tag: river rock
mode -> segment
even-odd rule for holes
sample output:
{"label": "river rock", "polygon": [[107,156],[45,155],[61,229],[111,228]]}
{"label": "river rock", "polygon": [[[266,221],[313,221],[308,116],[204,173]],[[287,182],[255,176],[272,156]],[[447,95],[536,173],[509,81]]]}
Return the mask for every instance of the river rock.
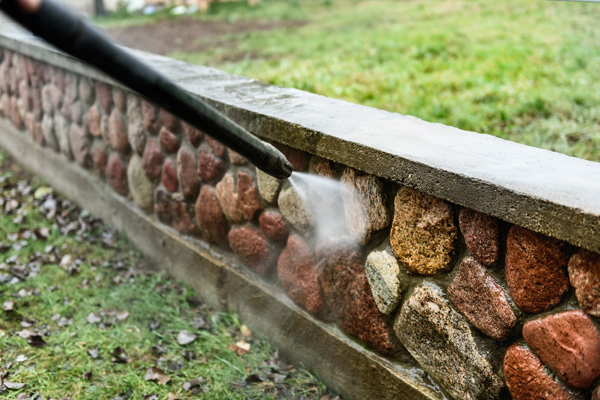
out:
{"label": "river rock", "polygon": [[271,203],[275,202],[276,199],[282,185],[283,181],[273,177],[256,168],[256,173],[258,185],[259,192],[261,196],[266,202]]}
{"label": "river rock", "polygon": [[146,210],[152,210],[153,198],[154,186],[151,181],[147,178],[142,165],[142,159],[139,155],[134,154],[129,161],[127,172],[127,178],[129,185],[129,189],[135,204],[140,208]]}
{"label": "river rock", "polygon": [[80,99],[89,105],[93,103],[94,97],[94,89],[91,82],[88,78],[80,77],[78,89]]}
{"label": "river rock", "polygon": [[178,187],[178,183],[177,172],[174,163],[172,159],[166,159],[162,169],[161,181],[166,189],[171,192],[177,191]]}
{"label": "river rock", "polygon": [[373,296],[379,310],[386,315],[392,313],[397,307],[401,298],[402,290],[399,279],[400,267],[397,260],[394,256],[384,249],[376,249],[368,255],[365,266],[366,273]]}
{"label": "river rock", "polygon": [[115,105],[122,113],[126,113],[127,111],[127,97],[124,91],[121,89],[117,87],[113,87],[112,89],[112,93],[113,101]]}
{"label": "river rock", "polygon": [[196,222],[206,241],[218,244],[227,243],[228,239],[227,235],[228,231],[228,226],[227,221],[220,208],[215,189],[209,185],[204,185],[201,190],[195,205],[196,217]]}
{"label": "river rock", "polygon": [[228,156],[232,164],[237,165],[245,165],[249,162],[248,161],[245,157],[234,151],[228,148]]}
{"label": "river rock", "polygon": [[98,83],[96,85],[96,96],[99,104],[102,108],[106,114],[110,114],[113,105],[112,92],[111,88],[108,84]]}
{"label": "river rock", "polygon": [[72,155],[69,140],[69,133],[70,123],[65,119],[63,115],[58,112],[55,112],[54,117],[54,130],[58,143],[61,153],[66,156],[68,160],[72,159]]}
{"label": "river rock", "polygon": [[238,171],[237,191],[241,207],[242,213],[247,220],[251,220],[258,211],[262,208],[256,191],[253,178],[246,172],[242,171]]}
{"label": "river rock", "polygon": [[200,179],[204,181],[213,181],[219,179],[223,175],[224,171],[224,163],[222,159],[216,155],[206,146],[201,146],[198,151],[198,168],[197,173]]}
{"label": "river rock", "polygon": [[160,129],[161,125],[160,121],[158,117],[158,108],[152,104],[144,100],[141,100],[143,125],[149,133],[154,135],[158,134]]}
{"label": "river rock", "polygon": [[306,193],[299,188],[297,190],[291,186],[279,192],[278,205],[281,212],[285,219],[301,233],[306,235],[315,222],[306,200]]}
{"label": "river rock", "polygon": [[142,164],[147,177],[153,182],[156,182],[159,177],[160,177],[163,159],[163,157],[157,141],[156,139],[150,138],[146,142],[142,158]]}
{"label": "river rock", "polygon": [[238,194],[236,194],[234,177],[231,173],[227,173],[221,181],[216,186],[217,197],[222,210],[229,220],[235,223],[240,223],[244,219]]}
{"label": "river rock", "polygon": [[206,143],[210,146],[215,155],[222,159],[225,157],[226,153],[226,147],[218,141],[206,134],[205,139]]}
{"label": "river rock", "polygon": [[58,141],[56,138],[54,131],[54,124],[52,116],[48,115],[49,114],[44,114],[42,121],[42,130],[45,142],[48,147],[57,152],[61,149],[59,149]]}
{"label": "river rock", "polygon": [[94,141],[94,143],[92,144],[90,152],[93,163],[95,165],[96,169],[101,176],[105,176],[108,159],[108,155],[107,148],[104,142],[100,141]]}
{"label": "river rock", "polygon": [[129,145],[128,136],[126,128],[125,122],[121,113],[117,108],[114,108],[111,113],[109,119],[109,125],[108,143],[113,149],[118,151],[123,154],[127,153],[129,149]]}
{"label": "river rock", "polygon": [[272,269],[276,261],[276,257],[269,245],[264,234],[259,230],[255,229],[248,225],[235,229],[231,229],[228,234],[228,238],[230,246],[234,252],[249,268],[262,275],[268,274]]}
{"label": "river rock", "polygon": [[142,119],[142,113],[139,98],[132,94],[127,95],[127,117],[128,123],[127,138],[134,152],[142,155],[144,150],[146,137]]}
{"label": "river rock", "polygon": [[182,121],[182,125],[183,129],[187,136],[189,141],[192,146],[197,147],[200,145],[204,136],[203,132]]}
{"label": "river rock", "polygon": [[160,188],[155,191],[154,202],[154,210],[159,220],[163,223],[171,226],[179,232],[183,234],[194,234],[198,231],[192,220],[191,213],[186,203],[181,195],[169,193]]}
{"label": "river rock", "polygon": [[82,166],[86,168],[90,166],[90,147],[91,143],[84,129],[78,125],[74,123],[70,125],[69,134],[69,139],[73,156],[76,162]]}
{"label": "river rock", "polygon": [[600,254],[583,249],[581,249],[570,258],[568,265],[568,271],[571,285],[575,288],[576,297],[582,310],[591,315],[596,317],[600,317]]}
{"label": "river rock", "polygon": [[497,262],[500,252],[499,229],[499,220],[488,215],[469,209],[464,209],[460,211],[459,218],[460,229],[463,234],[468,249],[472,256],[482,264],[486,266],[492,266]]}
{"label": "river rock", "polygon": [[97,107],[94,105],[89,109],[86,121],[89,131],[93,136],[97,137],[101,137],[101,115]]}
{"label": "river rock", "polygon": [[200,185],[196,172],[196,165],[195,152],[191,150],[186,146],[182,146],[177,155],[177,174],[182,194],[188,201],[195,201],[199,191]]}
{"label": "river rock", "polygon": [[164,127],[170,131],[172,132],[176,132],[179,128],[180,127],[180,123],[179,119],[170,113],[163,109],[161,109],[159,115],[160,120]]}
{"label": "river rock", "polygon": [[112,152],[108,160],[106,170],[106,174],[107,180],[111,187],[118,193],[122,195],[127,195],[128,193],[127,177],[126,168],[125,164],[121,156],[118,152]]}
{"label": "river rock", "polygon": [[179,141],[178,136],[171,131],[164,127],[160,129],[159,138],[160,145],[163,150],[169,154],[174,154],[179,147]]}
{"label": "river rock", "polygon": [[287,223],[285,219],[279,212],[273,211],[265,211],[260,215],[259,220],[259,224],[261,229],[265,234],[268,237],[273,240],[281,242],[285,241],[288,237],[289,230]]}
{"label": "river rock", "polygon": [[415,274],[430,275],[450,269],[458,236],[457,228],[453,219],[453,211],[451,205],[443,200],[407,187],[403,187],[397,192],[394,203],[395,212],[390,237],[391,247],[396,257]]}

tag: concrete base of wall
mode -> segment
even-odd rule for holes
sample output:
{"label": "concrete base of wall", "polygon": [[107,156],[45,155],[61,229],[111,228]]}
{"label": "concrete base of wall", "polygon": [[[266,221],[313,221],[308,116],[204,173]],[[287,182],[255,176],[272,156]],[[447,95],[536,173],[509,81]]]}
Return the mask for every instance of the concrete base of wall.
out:
{"label": "concrete base of wall", "polygon": [[134,246],[140,250],[152,263],[180,280],[190,284],[213,308],[237,312],[241,320],[253,330],[267,337],[288,360],[316,372],[327,386],[347,399],[443,399],[447,398],[435,385],[427,383],[415,368],[400,365],[378,356],[347,336],[333,325],[323,323],[295,305],[276,283],[269,284],[236,266],[238,262],[227,253],[195,239],[183,237],[172,229],[159,223],[136,208],[133,203],[118,195],[98,178],[51,150],[34,145],[25,132],[18,131],[6,121],[0,121],[0,145],[28,170],[44,178],[57,190],[126,235]]}

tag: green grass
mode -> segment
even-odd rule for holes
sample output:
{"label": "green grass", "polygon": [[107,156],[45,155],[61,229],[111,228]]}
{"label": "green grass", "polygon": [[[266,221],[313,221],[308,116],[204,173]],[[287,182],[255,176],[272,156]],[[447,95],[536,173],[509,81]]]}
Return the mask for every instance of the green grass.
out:
{"label": "green grass", "polygon": [[[194,63],[212,65],[229,72],[255,78],[278,85],[300,89],[369,106],[418,117],[431,122],[438,122],[596,161],[600,160],[600,22],[600,5],[592,3],[570,3],[534,0],[462,0],[401,1],[311,0],[299,1],[267,0],[252,10],[240,3],[218,5],[209,14],[198,18],[229,20],[242,18],[305,19],[309,23],[302,27],[241,34],[229,39],[236,42],[236,47],[214,48],[204,53],[174,54],[170,56]],[[230,56],[231,52],[252,55],[248,58]]]}
{"label": "green grass", "polygon": [[[19,264],[42,259],[48,245],[55,246],[59,261],[66,253],[83,260],[78,274],[71,276],[54,262],[43,262],[38,275],[17,283],[0,285],[0,304],[12,299],[15,305],[14,311],[2,311],[0,323],[0,365],[9,372],[4,380],[26,383],[24,388],[2,393],[2,398],[15,399],[22,393],[38,393],[49,398],[108,399],[131,391],[131,400],[141,400],[146,394],[157,393],[160,399],[167,399],[169,391],[183,399],[200,398],[182,388],[183,383],[199,376],[204,378],[207,391],[199,396],[204,399],[227,399],[300,398],[318,399],[325,389],[314,376],[302,369],[292,369],[282,383],[275,383],[267,376],[273,371],[265,364],[276,350],[263,338],[255,334],[242,337],[243,328],[235,314],[216,312],[203,305],[192,306],[187,300],[194,292],[149,268],[144,260],[121,238],[112,249],[101,245],[101,235],[105,228],[100,224],[84,234],[64,236],[59,231],[61,224],[45,218],[34,198],[35,191],[43,182],[33,178],[33,191],[24,195],[10,195],[18,181],[31,179],[14,166],[7,168],[5,163],[0,169],[0,186],[3,198],[18,198],[26,215],[25,222],[16,224],[14,213],[0,215],[0,244],[15,243],[8,235],[44,227],[51,229],[49,239],[28,239],[28,245],[17,251],[11,249],[0,255],[0,263]],[[25,320],[35,320],[33,329],[47,330],[46,347],[33,348],[16,333],[25,329],[20,323]],[[86,319],[91,312],[100,313],[101,308],[130,312],[128,319],[107,324],[111,317],[103,317],[104,326],[88,323]],[[146,369],[155,366],[162,368],[172,380],[163,386],[144,380]],[[181,346],[176,341],[177,333],[185,328],[199,337],[191,345]],[[227,348],[241,339],[251,343],[250,353],[239,356]],[[131,361],[125,364],[113,363],[111,353],[118,345],[125,349]],[[213,324],[210,329],[193,329],[193,320],[201,316]],[[240,385],[250,374],[259,374],[265,381],[245,386]],[[74,319],[72,325],[58,326],[56,316]],[[169,371],[168,362],[182,361],[183,367],[178,371]],[[99,357],[93,360],[86,351],[98,345]],[[152,317],[161,324],[156,330],[150,330],[147,325]],[[196,357],[191,361],[185,360],[183,350],[195,351]],[[165,354],[153,355],[152,346],[164,346]],[[22,298],[17,293],[22,289],[33,291],[32,295]],[[118,270],[105,265],[121,261],[123,268]],[[83,375],[90,370],[93,377],[88,382]],[[28,358],[23,362],[16,361],[19,354]],[[5,264],[0,272],[6,273],[8,268]],[[114,283],[118,276],[122,283]],[[70,213],[80,213],[76,208]]]}

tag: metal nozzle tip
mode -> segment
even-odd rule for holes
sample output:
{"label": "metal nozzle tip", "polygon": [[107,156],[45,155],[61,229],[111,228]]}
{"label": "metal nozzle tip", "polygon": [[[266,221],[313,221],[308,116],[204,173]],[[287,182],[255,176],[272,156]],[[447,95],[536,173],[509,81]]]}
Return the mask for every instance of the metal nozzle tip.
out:
{"label": "metal nozzle tip", "polygon": [[286,159],[284,159],[281,166],[282,173],[285,175],[283,179],[287,179],[288,178],[292,175],[293,169],[293,167],[291,163]]}

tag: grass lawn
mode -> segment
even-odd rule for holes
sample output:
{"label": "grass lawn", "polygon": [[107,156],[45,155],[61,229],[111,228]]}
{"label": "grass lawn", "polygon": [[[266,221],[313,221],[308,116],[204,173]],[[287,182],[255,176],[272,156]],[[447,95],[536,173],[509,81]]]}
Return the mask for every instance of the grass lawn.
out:
{"label": "grass lawn", "polygon": [[[249,9],[243,2],[216,4],[208,14],[196,18],[234,22],[240,19],[299,19],[308,22],[303,26],[230,35],[227,40],[236,46],[216,46],[200,53],[175,53],[170,56],[191,62],[214,66],[229,72],[252,77],[281,86],[292,87],[324,95],[483,133],[600,162],[600,4],[527,0],[411,0],[407,1],[389,0],[357,1],[353,0],[265,0],[258,8]],[[103,21],[104,26],[148,23],[167,16],[163,13],[153,16]]]}
{"label": "grass lawn", "polygon": [[[40,399],[33,394],[55,399],[128,399],[132,400],[217,399],[320,399],[322,395],[329,399],[322,384],[307,371],[287,365],[268,342],[242,325],[235,314],[216,312],[210,309],[187,288],[158,273],[127,244],[109,229],[69,202],[60,198],[39,179],[31,178],[0,153],[0,296],[1,312],[0,327],[0,397],[4,399]],[[169,380],[163,384],[146,378]]]}

